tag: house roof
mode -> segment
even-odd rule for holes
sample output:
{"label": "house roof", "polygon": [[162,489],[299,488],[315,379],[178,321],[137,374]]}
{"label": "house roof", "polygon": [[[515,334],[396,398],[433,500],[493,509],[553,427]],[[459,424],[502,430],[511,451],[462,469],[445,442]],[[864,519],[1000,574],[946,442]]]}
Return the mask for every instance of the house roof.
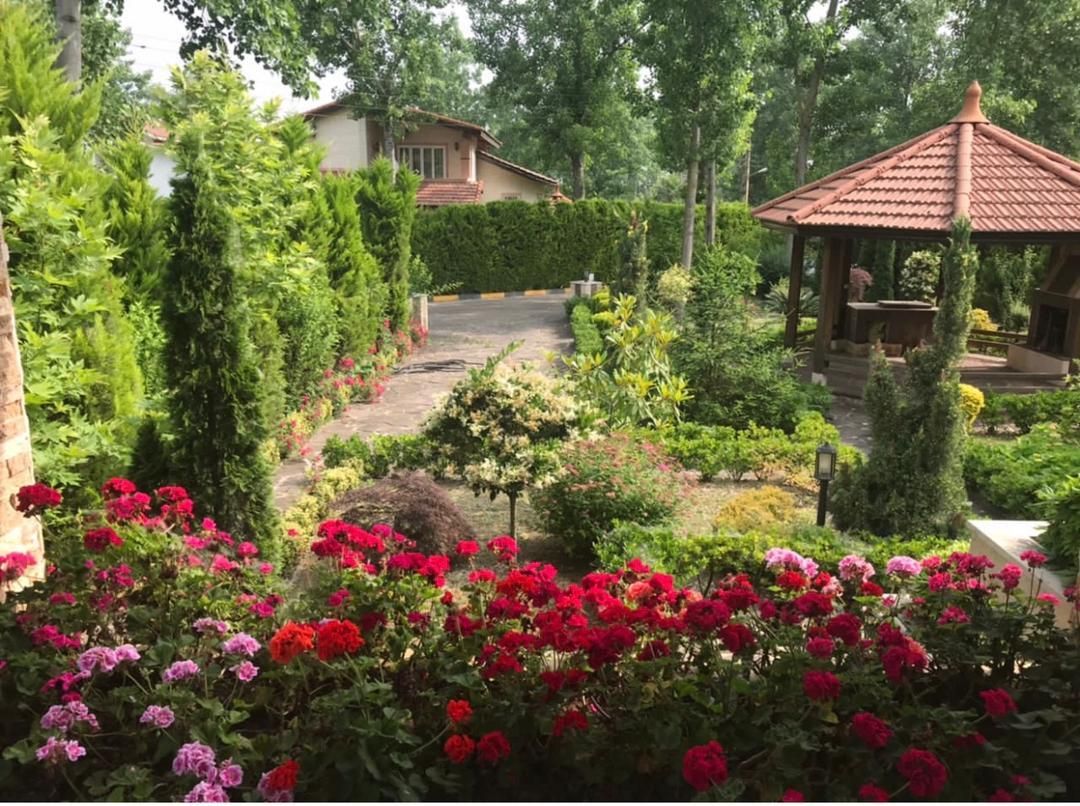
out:
{"label": "house roof", "polygon": [[416,198],[416,205],[423,207],[439,207],[452,204],[476,204],[481,202],[483,193],[483,181],[473,182],[458,180],[424,180],[418,190]]}
{"label": "house roof", "polygon": [[488,152],[478,152],[477,157],[481,160],[488,162],[511,172],[532,180],[553,186],[558,189],[560,181],[504,159]]}
{"label": "house roof", "polygon": [[[463,130],[477,135],[481,141],[495,148],[501,147],[502,143],[483,126],[425,110],[415,107],[408,107],[407,109],[418,116],[426,118],[432,122]],[[305,120],[324,116],[349,108],[343,101],[333,101],[312,108],[302,113]]]}
{"label": "house roof", "polygon": [[169,130],[160,124],[156,124],[146,123],[143,128],[143,132],[146,139],[152,144],[160,144],[166,142],[169,136]]}
{"label": "house roof", "polygon": [[1043,236],[1080,234],[1080,164],[990,123],[980,110],[981,89],[976,81],[967,90],[962,111],[943,126],[795,190],[754,209],[752,215],[767,226],[817,235],[830,230],[889,231],[898,234],[938,236],[950,232],[954,218],[968,216],[975,236]]}

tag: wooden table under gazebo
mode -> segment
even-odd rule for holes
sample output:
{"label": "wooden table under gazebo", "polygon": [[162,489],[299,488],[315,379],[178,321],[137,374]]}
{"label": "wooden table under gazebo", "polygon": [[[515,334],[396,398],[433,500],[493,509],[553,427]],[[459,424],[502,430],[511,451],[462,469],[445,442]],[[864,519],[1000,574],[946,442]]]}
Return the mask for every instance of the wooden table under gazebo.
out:
{"label": "wooden table under gazebo", "polygon": [[[910,348],[928,333],[933,312],[888,301],[858,304],[848,302],[847,289],[855,238],[940,242],[947,240],[955,218],[970,218],[974,244],[1050,244],[1049,270],[1042,287],[1035,292],[1026,341],[1009,345],[1007,359],[994,369],[1005,388],[1033,388],[1068,375],[1071,360],[1080,357],[1080,164],[991,124],[980,110],[981,87],[975,81],[967,90],[961,112],[943,126],[795,190],[754,209],[751,214],[766,227],[793,235],[785,343],[793,348],[798,329],[806,238],[821,237],[824,241],[820,281],[820,305],[813,349],[812,371],[828,376],[831,368],[842,371],[851,363],[833,349],[838,340],[861,339],[888,329]],[[962,368],[966,382],[993,388],[994,383]]]}

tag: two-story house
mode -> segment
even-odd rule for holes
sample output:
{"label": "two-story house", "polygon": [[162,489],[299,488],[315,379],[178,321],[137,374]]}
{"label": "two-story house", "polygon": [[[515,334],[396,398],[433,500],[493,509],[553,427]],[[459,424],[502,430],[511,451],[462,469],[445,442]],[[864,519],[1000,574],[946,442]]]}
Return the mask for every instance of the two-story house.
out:
{"label": "two-story house", "polygon": [[[445,116],[416,109],[414,113],[419,124],[396,144],[396,157],[400,167],[413,170],[423,178],[417,199],[418,206],[432,207],[464,203],[483,203],[496,200],[567,200],[560,192],[557,180],[506,160],[492,153],[502,143],[482,126]],[[322,165],[323,171],[349,171],[364,167],[383,154],[383,132],[380,124],[368,118],[353,118],[344,103],[333,102],[308,110],[304,115],[315,132],[315,139],[328,150]]]}

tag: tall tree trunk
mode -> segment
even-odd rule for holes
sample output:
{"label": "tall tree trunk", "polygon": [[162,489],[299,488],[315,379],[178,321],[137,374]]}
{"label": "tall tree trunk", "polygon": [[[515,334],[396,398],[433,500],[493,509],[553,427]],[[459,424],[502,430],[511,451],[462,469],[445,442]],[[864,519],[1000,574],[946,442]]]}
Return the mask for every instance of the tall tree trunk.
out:
{"label": "tall tree trunk", "polygon": [[752,157],[752,142],[749,142],[745,156],[745,161],[743,181],[744,187],[744,204],[749,204]]}
{"label": "tall tree trunk", "polygon": [[81,0],[55,0],[55,13],[58,40],[64,43],[55,65],[64,71],[68,80],[77,84],[81,78],[82,55],[81,28]]}
{"label": "tall tree trunk", "polygon": [[700,126],[696,125],[692,128],[687,164],[687,176],[684,208],[681,263],[688,270],[692,268],[694,235],[699,166],[699,154],[701,135]]}
{"label": "tall tree trunk", "polygon": [[585,183],[584,154],[579,152],[570,155],[571,170],[572,176],[572,192],[574,200],[580,200],[585,198]]}
{"label": "tall tree trunk", "polygon": [[[797,138],[795,157],[795,186],[804,185],[807,172],[812,132],[819,92],[825,70],[825,50],[821,49],[817,55],[803,95],[798,105]],[[837,15],[839,0],[830,0],[822,25],[831,26]]]}
{"label": "tall tree trunk", "polygon": [[714,246],[716,235],[716,164],[715,159],[709,159],[705,165],[706,201],[705,243],[709,247]]}
{"label": "tall tree trunk", "polygon": [[398,164],[395,141],[393,133],[392,125],[390,121],[383,121],[383,146],[384,156],[390,160],[394,174],[396,174],[398,168]]}

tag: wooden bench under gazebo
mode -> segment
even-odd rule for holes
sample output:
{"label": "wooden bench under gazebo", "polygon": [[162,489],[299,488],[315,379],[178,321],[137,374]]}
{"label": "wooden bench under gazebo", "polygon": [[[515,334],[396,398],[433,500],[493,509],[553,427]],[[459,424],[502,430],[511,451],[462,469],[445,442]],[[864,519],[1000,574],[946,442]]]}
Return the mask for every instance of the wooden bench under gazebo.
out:
{"label": "wooden bench under gazebo", "polygon": [[[983,388],[1027,391],[1061,384],[1074,358],[1080,358],[1080,164],[991,124],[980,110],[981,89],[976,81],[968,88],[960,114],[940,127],[757,207],[751,214],[766,227],[793,235],[785,344],[796,346],[806,239],[823,238],[819,312],[813,344],[812,370],[840,392],[860,394],[869,360],[839,347],[869,343],[889,331],[907,348],[930,335],[934,309],[895,301],[849,303],[848,282],[856,238],[938,242],[947,240],[955,217],[970,218],[974,244],[1050,244],[1049,272],[1041,288],[1035,291],[1027,336],[1007,345],[1007,359],[975,354],[960,367],[963,380]],[[896,356],[892,360],[899,369],[904,361]]]}

